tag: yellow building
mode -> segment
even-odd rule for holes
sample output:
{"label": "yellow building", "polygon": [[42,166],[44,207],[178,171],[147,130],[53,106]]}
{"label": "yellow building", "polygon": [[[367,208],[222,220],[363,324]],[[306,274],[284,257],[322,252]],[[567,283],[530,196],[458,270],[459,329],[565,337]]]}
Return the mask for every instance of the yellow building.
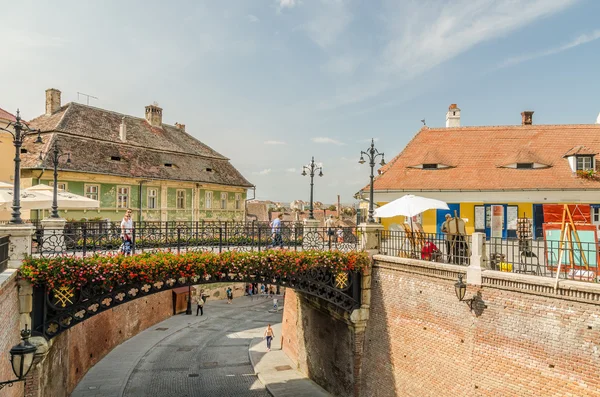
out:
{"label": "yellow building", "polygon": [[[600,224],[600,179],[597,173],[596,156],[600,151],[600,125],[533,125],[533,111],[522,112],[522,125],[460,127],[460,108],[451,104],[446,116],[446,128],[423,127],[408,144],[403,151],[381,169],[374,183],[375,203],[382,205],[407,194],[412,194],[441,200],[448,203],[450,210],[427,211],[415,220],[422,223],[425,233],[439,233],[447,212],[465,219],[468,233],[483,232],[490,236],[492,232],[492,223],[496,222],[495,236],[516,237],[517,218],[531,218],[536,238],[542,236],[543,204],[591,204],[591,223]],[[381,219],[385,227],[405,223],[403,217]],[[368,198],[368,185],[359,194],[364,198]]]}
{"label": "yellow building", "polygon": [[[243,221],[245,217],[245,202],[247,189],[253,186],[231,164],[229,160],[186,132],[184,124],[167,125],[162,122],[162,109],[156,105],[145,106],[145,117],[140,118],[76,103],[61,104],[61,92],[50,88],[46,93],[46,113],[28,122],[30,127],[42,130],[43,145],[34,143],[35,137],[27,137],[22,150],[22,176],[24,185],[53,184],[52,150],[56,142],[62,153],[70,153],[70,164],[64,156],[58,164],[58,188],[101,201],[98,210],[77,210],[61,209],[61,217],[68,219],[101,219],[120,220],[128,207],[134,211],[134,220],[157,221],[183,221],[216,220]],[[32,211],[32,218],[47,216],[47,211]]]}

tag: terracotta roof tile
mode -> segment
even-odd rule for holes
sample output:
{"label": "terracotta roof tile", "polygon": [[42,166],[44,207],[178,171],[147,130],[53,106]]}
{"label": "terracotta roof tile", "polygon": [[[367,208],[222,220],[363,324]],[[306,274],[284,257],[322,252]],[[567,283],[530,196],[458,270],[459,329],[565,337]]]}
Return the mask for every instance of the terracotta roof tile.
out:
{"label": "terracotta roof tile", "polygon": [[[600,182],[579,178],[573,173],[564,154],[575,148],[577,154],[592,154],[600,152],[600,125],[528,125],[526,126],[496,126],[445,128],[431,129],[424,127],[414,136],[401,153],[380,169],[381,173],[376,178],[374,185],[375,190],[480,190],[531,189],[600,189]],[[442,153],[455,168],[435,169],[416,169],[411,167],[428,158],[427,152]],[[519,162],[538,162],[551,167],[538,169],[522,169],[504,168],[503,166]]]}
{"label": "terracotta roof tile", "polygon": [[5,109],[0,108],[0,119],[4,120],[13,121],[13,122],[16,121],[16,117],[12,114],[11,113],[4,110]]}
{"label": "terracotta roof tile", "polygon": [[[246,187],[252,186],[226,158],[185,132],[175,127],[163,124],[161,128],[151,126],[146,120],[75,103],[69,103],[53,114],[40,116],[30,122],[30,128],[41,129],[44,142],[42,147],[33,143],[35,137],[26,138],[23,147],[30,152],[22,156],[22,168],[28,169],[51,168],[48,154],[54,141],[58,139],[62,151],[72,153],[72,161],[71,165],[61,164],[61,169],[84,172],[155,179],[201,182]],[[126,126],[126,142],[121,141],[119,137],[120,126],[124,117]],[[44,153],[42,160],[37,159],[40,152]],[[111,160],[111,157],[120,157],[120,161]]]}

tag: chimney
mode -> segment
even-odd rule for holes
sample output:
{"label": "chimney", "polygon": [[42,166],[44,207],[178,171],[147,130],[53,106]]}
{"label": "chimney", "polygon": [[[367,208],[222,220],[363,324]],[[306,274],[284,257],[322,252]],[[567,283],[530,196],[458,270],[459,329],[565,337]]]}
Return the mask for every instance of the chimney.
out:
{"label": "chimney", "polygon": [[61,91],[57,89],[51,88],[46,90],[46,97],[45,108],[46,110],[45,115],[51,115],[56,112],[61,108]]}
{"label": "chimney", "polygon": [[121,141],[125,142],[126,140],[126,130],[125,117],[123,117],[120,125],[120,129],[119,136]]}
{"label": "chimney", "polygon": [[337,195],[337,209],[336,207],[337,213],[337,217],[339,218],[341,214],[341,208],[340,195]]}
{"label": "chimney", "polygon": [[145,118],[148,123],[152,126],[157,127],[162,127],[162,108],[158,107],[158,103],[154,103],[145,107]]}
{"label": "chimney", "polygon": [[175,123],[175,127],[180,130],[184,132],[185,132],[185,126],[186,128],[185,124]]}
{"label": "chimney", "polygon": [[446,128],[449,128],[460,127],[460,111],[461,111],[457,106],[456,104],[451,104],[449,107],[446,117]]}
{"label": "chimney", "polygon": [[522,125],[532,125],[533,123],[532,119],[534,111],[524,111],[521,113],[522,119]]}

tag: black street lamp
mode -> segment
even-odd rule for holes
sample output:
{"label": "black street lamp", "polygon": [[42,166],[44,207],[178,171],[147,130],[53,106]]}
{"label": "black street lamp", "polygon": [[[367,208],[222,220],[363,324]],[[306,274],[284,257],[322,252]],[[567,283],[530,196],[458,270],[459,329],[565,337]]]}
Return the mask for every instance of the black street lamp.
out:
{"label": "black street lamp", "polygon": [[309,219],[313,220],[315,219],[313,213],[314,210],[313,205],[313,193],[314,181],[315,171],[319,171],[318,177],[323,177],[322,167],[317,165],[314,161],[314,156],[313,156],[310,164],[306,166],[303,166],[303,171],[301,175],[306,176],[309,170],[310,182],[310,200],[309,215]]}
{"label": "black street lamp", "polygon": [[32,332],[26,327],[21,332],[22,342],[11,348],[10,352],[12,369],[17,379],[13,380],[0,382],[0,390],[6,386],[12,387],[13,384],[20,381],[24,381],[33,364],[34,357],[37,347],[30,343],[29,338]]}
{"label": "black street lamp", "polygon": [[[53,197],[52,210],[50,218],[60,218],[58,212],[57,194],[58,190],[58,168],[60,157],[67,156],[66,164],[71,164],[71,153],[60,153],[60,149],[57,141],[55,141],[52,152],[51,162],[53,166],[53,172],[54,170],[53,179]],[[41,160],[43,159],[43,155],[44,154],[40,153],[39,158]]]}
{"label": "black street lamp", "polygon": [[186,311],[185,315],[191,315],[192,313],[192,298],[191,285],[188,285],[188,297]]}
{"label": "black street lamp", "polygon": [[[40,135],[41,131],[31,129],[25,124],[21,122],[20,111],[17,109],[16,119],[14,122],[10,122],[4,127],[0,127],[0,130],[10,133],[13,137],[13,143],[15,147],[15,156],[14,161],[15,167],[14,178],[12,211],[10,223],[15,224],[23,224],[23,220],[21,219],[20,204],[20,161],[21,147],[26,136],[35,133],[39,134],[38,135],[34,143],[43,143]],[[12,130],[8,128],[12,126]]]}
{"label": "black street lamp", "polygon": [[379,153],[377,149],[374,146],[374,140],[373,138],[370,147],[366,152],[361,150],[361,156],[358,164],[363,164],[366,162],[363,155],[367,156],[371,170],[370,177],[370,188],[369,209],[367,223],[376,223],[373,217],[374,209],[374,168],[376,164],[375,162],[378,156],[381,156],[381,160],[380,165],[385,166],[384,153]]}

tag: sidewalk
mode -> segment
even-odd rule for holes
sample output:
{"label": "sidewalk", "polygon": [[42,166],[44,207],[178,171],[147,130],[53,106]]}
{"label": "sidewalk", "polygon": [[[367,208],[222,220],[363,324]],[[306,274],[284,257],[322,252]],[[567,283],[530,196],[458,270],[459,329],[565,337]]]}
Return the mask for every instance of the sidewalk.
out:
{"label": "sidewalk", "polygon": [[255,338],[251,341],[249,349],[250,360],[255,371],[260,381],[274,397],[323,397],[331,395],[295,368],[293,361],[281,350],[281,323],[273,325],[275,337],[272,343],[272,350],[267,352],[266,342],[264,338]]}

